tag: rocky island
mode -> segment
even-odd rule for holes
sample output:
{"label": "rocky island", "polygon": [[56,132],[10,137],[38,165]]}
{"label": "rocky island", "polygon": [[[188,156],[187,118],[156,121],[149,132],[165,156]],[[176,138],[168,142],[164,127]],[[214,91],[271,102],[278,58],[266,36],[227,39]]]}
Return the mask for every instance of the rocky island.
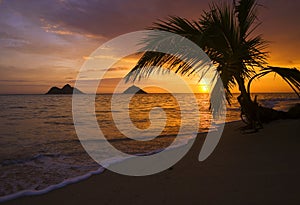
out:
{"label": "rocky island", "polygon": [[63,85],[63,88],[54,87],[50,88],[48,92],[45,94],[74,94],[72,93],[77,94],[85,94],[79,90],[78,89],[73,87],[68,84],[67,83],[64,87]]}
{"label": "rocky island", "polygon": [[146,94],[148,93],[138,87],[134,85],[132,85],[132,86],[126,89],[123,93],[124,94],[135,94],[133,93],[138,94]]}

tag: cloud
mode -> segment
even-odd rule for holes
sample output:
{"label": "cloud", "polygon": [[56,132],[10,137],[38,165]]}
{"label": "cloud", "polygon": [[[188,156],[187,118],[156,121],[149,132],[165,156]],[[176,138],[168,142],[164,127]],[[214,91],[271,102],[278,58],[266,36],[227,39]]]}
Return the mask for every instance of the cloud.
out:
{"label": "cloud", "polygon": [[158,0],[151,0],[153,1],[143,0],[138,1],[132,0],[118,0],[102,1],[88,0],[84,1],[74,0],[62,0],[51,1],[53,0],[37,1],[32,0],[24,1],[20,1],[12,0],[7,3],[9,8],[31,19],[31,21],[38,22],[40,18],[44,19],[49,25],[58,25],[73,33],[80,33],[89,34],[95,36],[102,36],[110,38],[117,35],[132,31],[143,29],[149,26],[158,18],[163,18],[169,15],[178,15],[190,18],[196,13],[199,13],[209,5],[204,1],[189,0],[187,1],[178,1],[166,0],[162,1]]}
{"label": "cloud", "polygon": [[[88,0],[84,1],[78,0],[45,0],[41,1],[31,0],[22,1],[18,0],[0,1],[0,80],[11,80],[9,84],[18,83],[17,81],[34,80],[38,86],[40,80],[51,83],[69,81],[76,78],[76,75],[84,60],[88,60],[90,54],[104,42],[118,35],[146,28],[159,19],[163,19],[170,15],[174,15],[196,20],[208,7],[210,0],[163,0],[138,0]],[[266,40],[270,40],[271,61],[283,65],[298,64],[300,43],[299,39],[300,33],[300,27],[296,25],[300,20],[300,2],[292,0],[279,1],[261,0],[261,4],[265,5],[265,8],[261,8],[260,19],[263,23],[257,33],[263,33]],[[112,77],[119,77],[134,63],[139,56],[134,56],[131,58],[127,58],[115,65],[109,71]]]}
{"label": "cloud", "polygon": [[129,68],[127,67],[113,67],[108,70],[109,72],[116,71],[129,71]]}
{"label": "cloud", "polygon": [[34,84],[40,84],[47,85],[47,87],[57,83],[59,84],[63,84],[66,82],[66,78],[70,78],[74,79],[76,75],[75,71],[68,68],[58,67],[53,66],[50,71],[50,69],[46,67],[34,67],[36,68],[20,67],[12,66],[0,65],[0,84],[2,85],[6,84],[7,85],[12,85],[17,84],[21,85]]}
{"label": "cloud", "polygon": [[63,24],[52,24],[48,22],[45,19],[41,18],[40,20],[42,25],[41,27],[44,31],[48,33],[52,33],[60,35],[75,36],[79,37],[81,36],[86,38],[99,39],[106,39],[102,36],[100,35],[96,35],[98,36],[92,34],[80,32],[76,32],[69,30],[66,29]]}
{"label": "cloud", "polygon": [[0,39],[0,41],[1,47],[8,48],[19,48],[24,46],[30,44],[30,42],[26,40],[20,39],[7,38],[5,39],[1,38],[3,39]]}

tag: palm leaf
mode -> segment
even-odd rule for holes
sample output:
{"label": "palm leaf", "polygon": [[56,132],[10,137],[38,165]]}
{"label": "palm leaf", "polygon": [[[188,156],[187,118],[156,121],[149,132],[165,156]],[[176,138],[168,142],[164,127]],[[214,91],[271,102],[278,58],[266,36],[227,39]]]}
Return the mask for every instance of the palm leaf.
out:
{"label": "palm leaf", "polygon": [[[265,68],[268,53],[264,51],[267,45],[260,35],[256,36],[251,35],[260,23],[256,24],[257,14],[257,5],[256,0],[241,0],[236,4],[231,5],[227,3],[211,4],[209,11],[204,13],[197,21],[190,21],[184,18],[176,17],[170,17],[165,20],[161,20],[156,23],[149,29],[154,30],[170,32],[190,40],[203,49],[215,66],[225,89],[226,99],[229,104],[232,97],[231,91],[238,81],[240,87],[245,87],[243,83],[245,80],[251,78],[255,72],[255,68]],[[176,73],[187,76],[197,75],[201,79],[212,67],[203,68],[203,61],[192,49],[186,48],[183,50],[177,46],[174,40],[160,35],[150,35],[145,40],[145,49],[150,51],[144,53],[135,66],[125,77],[126,81],[134,81],[149,77],[152,73],[167,74],[172,70]],[[162,45],[168,45],[172,50],[173,55],[157,52]],[[211,109],[217,112],[221,108],[213,107],[219,103],[212,103]],[[212,91],[212,96],[217,92],[219,88],[213,86]]]}
{"label": "palm leaf", "polygon": [[254,79],[260,78],[268,74],[273,73],[274,73],[280,76],[284,81],[288,83],[288,84],[292,89],[298,96],[300,99],[300,71],[296,68],[289,68],[275,67],[269,66],[269,67],[262,69],[259,73],[255,75],[249,80],[247,88],[247,92],[250,93],[250,91],[251,83],[252,83]]}
{"label": "palm leaf", "polygon": [[[144,53],[135,66],[125,77],[126,81],[133,81],[148,77],[154,73],[165,74],[172,70],[176,73],[187,76],[191,76],[200,73],[201,77],[208,71],[203,69],[204,65],[207,64],[209,59],[203,61],[203,56],[199,56],[199,52],[192,48],[187,47],[183,48],[176,44],[184,38],[186,38],[197,44],[201,41],[202,35],[199,25],[195,22],[191,22],[183,18],[177,17],[169,17],[169,19],[165,21],[160,21],[154,24],[155,25],[149,29],[163,31],[177,34],[170,38],[170,34],[165,36],[161,33],[157,35],[151,35],[147,37],[143,43],[146,45],[142,50],[151,50]],[[165,46],[167,45],[173,55],[157,52],[154,50],[161,50],[160,48]]]}
{"label": "palm leaf", "polygon": [[[257,19],[257,7],[258,5],[256,0],[241,0],[237,3],[239,4],[235,6],[235,11],[237,15],[240,27],[240,36],[243,37],[248,37],[256,28],[255,22]],[[252,31],[251,29],[252,27]]]}

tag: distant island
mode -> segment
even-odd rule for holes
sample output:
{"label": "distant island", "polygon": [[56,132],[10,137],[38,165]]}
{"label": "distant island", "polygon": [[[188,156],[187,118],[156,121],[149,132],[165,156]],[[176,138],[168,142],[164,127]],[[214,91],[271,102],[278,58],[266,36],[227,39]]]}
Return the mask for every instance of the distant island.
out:
{"label": "distant island", "polygon": [[123,93],[124,94],[135,94],[133,93],[138,94],[147,94],[147,92],[146,92],[140,88],[134,85],[132,85],[132,86],[126,89]]}
{"label": "distant island", "polygon": [[45,94],[74,94],[72,93],[77,94],[85,94],[79,90],[78,89],[73,87],[68,84],[67,84],[62,88],[54,87],[50,88],[48,92]]}

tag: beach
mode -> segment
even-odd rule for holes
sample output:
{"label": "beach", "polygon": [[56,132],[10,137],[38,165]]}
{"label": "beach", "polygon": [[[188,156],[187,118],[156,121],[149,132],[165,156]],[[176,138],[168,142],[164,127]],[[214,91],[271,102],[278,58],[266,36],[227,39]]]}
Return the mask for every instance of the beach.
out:
{"label": "beach", "polygon": [[240,129],[244,125],[240,122],[226,123],[222,137],[217,147],[210,157],[203,162],[198,162],[198,155],[206,135],[199,134],[193,146],[186,156],[171,168],[155,175],[140,177],[133,177],[120,175],[107,170],[100,174],[94,175],[87,179],[50,192],[39,196],[28,196],[9,201],[4,204],[76,204],[189,204],[300,204],[299,187],[300,179],[299,150],[300,140],[298,132],[300,120],[279,120],[266,125],[259,132],[251,134],[243,134]]}
{"label": "beach", "polygon": [[53,205],[57,204],[74,205],[80,204],[135,205],[200,205],[300,205],[300,150],[300,77],[299,28],[294,22],[300,18],[300,1],[262,1],[258,0],[146,1],[80,1],[70,0],[16,1],[0,0],[0,44],[1,50],[0,63],[0,205]]}

